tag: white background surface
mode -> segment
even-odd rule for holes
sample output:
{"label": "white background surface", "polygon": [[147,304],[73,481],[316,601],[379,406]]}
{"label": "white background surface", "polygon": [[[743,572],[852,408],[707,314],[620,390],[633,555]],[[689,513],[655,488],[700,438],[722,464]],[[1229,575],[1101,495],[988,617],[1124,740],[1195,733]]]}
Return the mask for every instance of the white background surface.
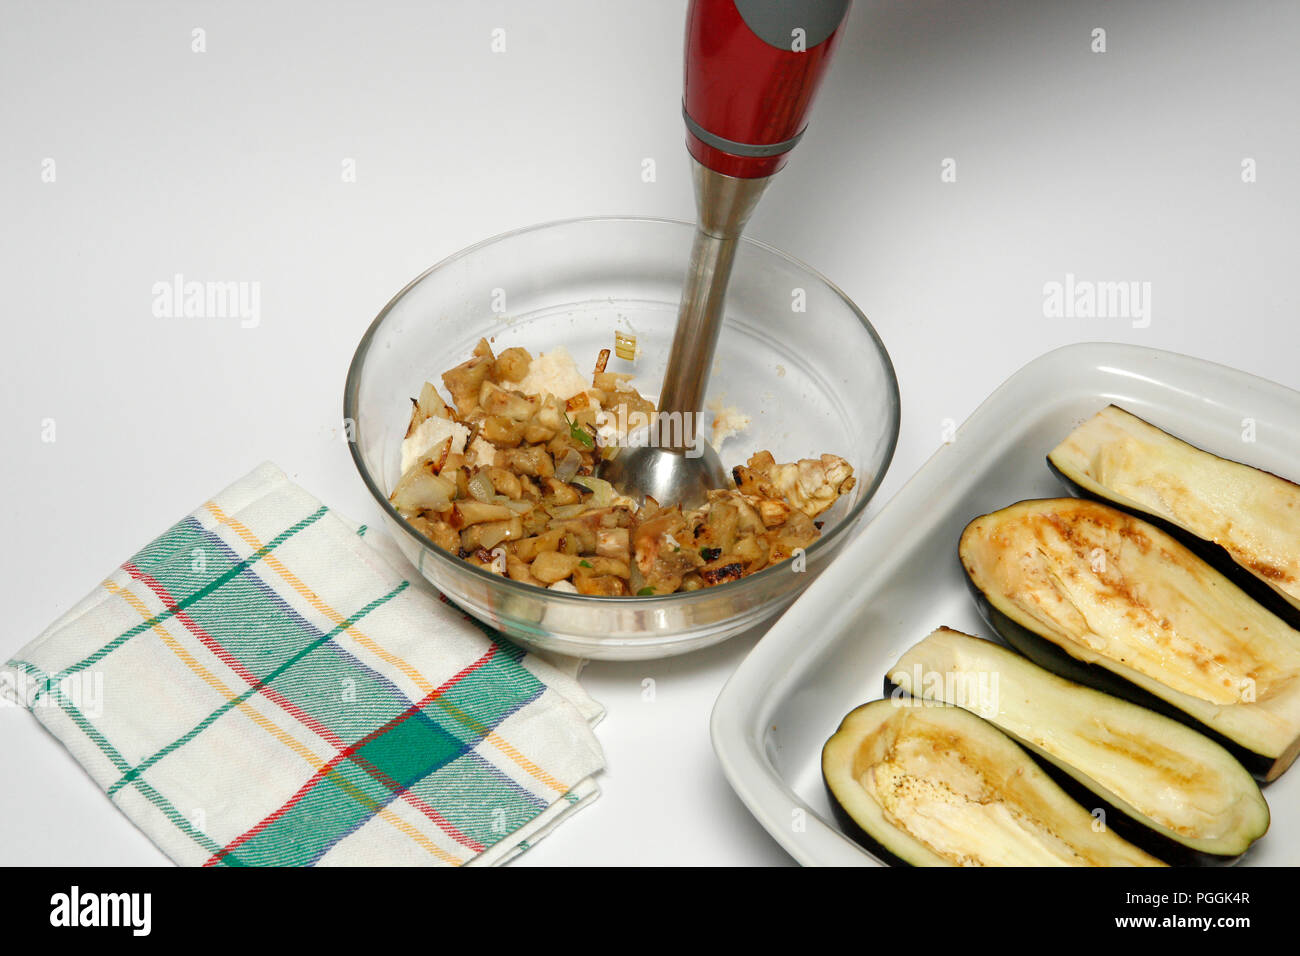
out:
{"label": "white background surface", "polygon": [[[360,333],[391,294],[434,261],[476,240],[528,223],[597,213],[693,216],[680,113],[683,0],[427,0],[421,3],[0,3],[0,267],[6,306],[0,426],[5,624],[0,651],[7,658],[144,542],[211,493],[269,457],[329,504],[364,521],[375,515],[339,436],[343,376]],[[903,433],[881,504],[1000,381],[1031,358],[1061,343],[1097,339],[1135,342],[1204,356],[1297,388],[1296,247],[1300,6],[1283,3],[998,3],[858,0],[805,140],[762,202],[749,233],[811,263],[847,291],[872,319],[894,357],[903,395]],[[530,864],[756,864],[789,862],[732,795],[712,758],[706,720],[717,692],[753,638],[660,664],[591,664],[584,682],[610,713],[598,731],[610,761],[602,799],[522,858]],[[157,864],[166,862],[28,715],[0,709],[0,863]],[[261,323],[154,317],[152,286],[179,273],[191,279],[261,283]],[[1151,321],[1045,318],[1042,287],[1070,273],[1082,279],[1151,282]],[[1106,29],[1107,53],[1090,52],[1094,27]],[[492,29],[505,29],[506,53],[491,53]],[[193,28],[206,30],[207,52],[191,52]],[[940,182],[944,159],[956,159],[957,182]],[[1257,182],[1242,183],[1245,158],[1256,160]],[[656,160],[657,181],[642,181],[643,159]],[[346,158],[355,159],[357,182],[341,181]],[[55,420],[57,441],[41,441],[45,419]],[[56,181],[42,182],[43,160],[55,160]],[[655,701],[642,700],[644,679],[655,680]]]}

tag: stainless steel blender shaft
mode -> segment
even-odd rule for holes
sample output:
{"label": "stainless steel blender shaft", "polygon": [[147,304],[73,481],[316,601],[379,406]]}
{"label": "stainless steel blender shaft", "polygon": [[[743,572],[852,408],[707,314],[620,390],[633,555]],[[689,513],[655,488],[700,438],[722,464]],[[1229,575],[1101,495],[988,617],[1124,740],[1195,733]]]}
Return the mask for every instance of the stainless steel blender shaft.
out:
{"label": "stainless steel blender shaft", "polygon": [[728,487],[728,476],[715,449],[697,431],[724,312],[725,296],[741,232],[770,178],[743,179],[727,176],[693,162],[698,219],[678,317],[657,408],[660,422],[676,419],[678,427],[657,429],[658,443],[623,449],[602,467],[602,475],[623,493],[641,501],[648,496],[664,506],[678,503],[689,509],[703,504],[710,490]]}
{"label": "stainless steel blender shaft", "polygon": [[681,305],[658,405],[660,412],[680,412],[686,421],[694,422],[702,408],[713,358],[722,322],[726,292],[740,235],[771,177],[743,179],[726,176],[692,161],[698,220]]}

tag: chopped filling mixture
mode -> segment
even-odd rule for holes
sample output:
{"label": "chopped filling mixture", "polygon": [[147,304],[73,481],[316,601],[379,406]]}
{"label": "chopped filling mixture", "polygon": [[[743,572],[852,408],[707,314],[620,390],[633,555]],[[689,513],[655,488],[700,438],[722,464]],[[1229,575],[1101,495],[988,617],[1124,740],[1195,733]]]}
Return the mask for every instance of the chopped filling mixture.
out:
{"label": "chopped filling mixture", "polygon": [[432,543],[476,565],[521,582],[573,593],[601,595],[646,595],[695,590],[735,580],[792,557],[797,549],[805,549],[821,534],[819,517],[855,485],[852,466],[833,454],[779,465],[768,451],[760,451],[732,470],[735,486],[712,490],[704,506],[688,510],[647,500],[640,506],[595,475],[599,463],[617,456],[622,438],[651,421],[656,408],[630,385],[628,375],[606,371],[610,350],[602,350],[590,380],[579,373],[574,359],[562,346],[536,356],[517,346],[495,355],[487,341],[481,339],[469,360],[441,375],[450,404],[433,383],[425,383],[414,405],[401,453],[401,477],[389,498],[397,511]]}

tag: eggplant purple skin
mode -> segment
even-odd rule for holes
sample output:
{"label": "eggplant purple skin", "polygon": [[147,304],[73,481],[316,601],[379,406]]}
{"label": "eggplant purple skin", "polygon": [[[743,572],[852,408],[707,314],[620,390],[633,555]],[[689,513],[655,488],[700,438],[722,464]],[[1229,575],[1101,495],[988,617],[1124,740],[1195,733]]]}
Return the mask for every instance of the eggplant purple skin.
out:
{"label": "eggplant purple skin", "polygon": [[884,865],[892,867],[911,867],[915,865],[888,850],[844,810],[837,799],[823,770],[822,777],[834,818],[841,831],[866,850]]}
{"label": "eggplant purple skin", "polygon": [[[1114,833],[1133,845],[1171,866],[1190,867],[1230,866],[1242,859],[1253,848],[1254,843],[1244,852],[1235,856],[1223,856],[1189,848],[1176,840],[1152,829],[1102,798],[1048,759],[1028,748],[1021,746],[1019,741],[1010,737],[1059,786],[1073,799],[1090,812],[1099,808],[1103,810],[1105,823]],[[884,680],[884,694],[887,699],[896,693],[902,696],[911,696],[886,676]]]}
{"label": "eggplant purple skin", "polygon": [[1228,750],[1263,787],[1267,784],[1267,776],[1276,759],[1255,752],[1230,739],[1159,697],[1103,667],[1077,659],[1054,643],[1012,620],[996,608],[976,584],[962,562],[967,583],[982,618],[1006,645],[1039,666],[1059,676],[1141,706],[1186,725]]}
{"label": "eggplant purple skin", "polygon": [[1155,526],[1177,540],[1261,605],[1295,629],[1300,629],[1300,609],[1289,602],[1258,577],[1236,562],[1225,548],[1216,543],[1199,537],[1167,519],[1087,489],[1061,471],[1049,456],[1046,464],[1052,473],[1074,497],[1097,502],[1117,509]]}
{"label": "eggplant purple skin", "polygon": [[832,810],[833,817],[840,830],[883,864],[890,867],[911,867],[915,865],[890,852],[855,821],[841,806],[823,775],[823,780]]}

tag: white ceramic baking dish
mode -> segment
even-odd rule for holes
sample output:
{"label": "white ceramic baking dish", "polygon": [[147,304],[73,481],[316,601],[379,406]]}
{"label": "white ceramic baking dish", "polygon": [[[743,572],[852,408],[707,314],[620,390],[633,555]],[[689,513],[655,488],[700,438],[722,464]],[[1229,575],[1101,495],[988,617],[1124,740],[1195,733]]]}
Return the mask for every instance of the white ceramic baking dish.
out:
{"label": "white ceramic baking dish", "polygon": [[[871,864],[875,859],[840,832],[832,820],[820,773],[820,749],[849,709],[882,696],[883,674],[906,649],[941,624],[992,638],[970,598],[956,554],[959,533],[972,518],[1024,498],[1066,495],[1045,465],[1045,455],[1075,426],[1112,401],[1207,450],[1295,479],[1300,478],[1300,392],[1200,359],[1126,345],[1091,343],[1060,348],[1025,366],[994,392],[791,607],[742,663],[719,695],[712,717],[712,741],[730,784],[758,820],[795,859],[804,864],[837,865]],[[1271,830],[1241,861],[1253,865],[1295,865],[1300,859],[1300,773],[1297,768],[1264,790],[1272,812]]]}

